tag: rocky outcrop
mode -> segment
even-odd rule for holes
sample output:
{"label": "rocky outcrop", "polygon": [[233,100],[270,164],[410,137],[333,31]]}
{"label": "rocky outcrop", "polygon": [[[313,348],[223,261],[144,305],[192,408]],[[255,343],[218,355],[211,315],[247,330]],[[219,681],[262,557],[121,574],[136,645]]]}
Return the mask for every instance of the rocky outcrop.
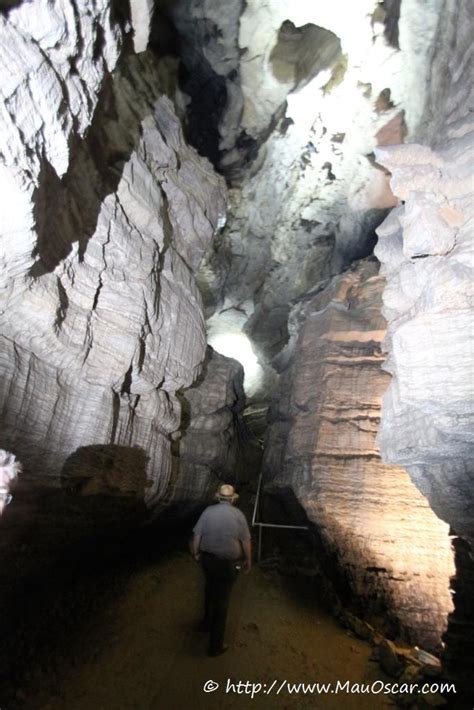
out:
{"label": "rocky outcrop", "polygon": [[[181,87],[186,96],[190,132],[199,146],[230,178],[239,180],[257,158],[259,150],[284,115],[288,96],[298,93],[315,79],[321,94],[310,93],[300,99],[317,98],[317,109],[324,114],[327,95],[338,85],[353,86],[355,91],[351,98],[353,126],[360,108],[367,116],[375,109],[379,114],[393,107],[393,100],[406,102],[411,129],[416,127],[422,107],[428,66],[426,61],[443,3],[439,0],[422,3],[417,0],[406,1],[401,12],[399,0],[374,7],[370,2],[349,7],[341,0],[328,5],[312,5],[303,0],[296,0],[291,5],[281,0],[246,5],[240,0],[228,1],[225,14],[216,0],[207,0],[197,3],[190,0],[179,0],[173,3],[158,2],[155,17],[156,47],[161,52],[172,51],[178,53],[182,62]],[[175,35],[169,27],[167,36],[162,26],[164,17],[173,25]],[[384,63],[383,77],[378,70],[374,59]],[[294,117],[290,111],[284,121],[287,129]],[[318,117],[316,111],[311,117],[313,123]],[[405,76],[399,76],[402,66]],[[359,88],[353,83],[359,78]]]}
{"label": "rocky outcrop", "polygon": [[[181,87],[186,96],[185,106],[188,119],[188,134],[192,144],[196,146],[201,154],[210,158],[215,165],[220,164],[221,156],[234,147],[239,135],[243,104],[243,98],[240,83],[240,48],[238,42],[240,16],[244,6],[243,0],[227,0],[224,13],[220,0],[180,0],[176,2],[158,2],[155,18],[155,31],[157,48],[160,52],[173,51],[179,55],[181,63]],[[177,34],[174,42],[170,42],[170,29],[167,34],[163,29],[163,16],[168,19]]]}
{"label": "rocky outcrop", "polygon": [[6,222],[2,230],[21,228],[30,236],[28,243],[24,235],[19,244],[9,242],[10,268],[10,277],[15,276],[13,265],[18,260],[18,271],[22,272],[23,262],[29,255],[22,252],[35,249],[35,240],[31,216],[31,196],[38,183],[39,175],[46,160],[60,179],[66,173],[71,156],[69,144],[70,137],[74,134],[82,137],[90,125],[106,72],[112,72],[117,63],[123,38],[121,27],[114,19],[108,0],[98,0],[91,11],[79,12],[74,3],[69,1],[53,5],[43,0],[37,0],[32,3],[14,3],[19,5],[0,15],[1,48],[0,59],[2,111],[1,115],[2,157],[2,192],[17,209],[1,215]]}
{"label": "rocky outcrop", "polygon": [[472,200],[471,151],[474,123],[457,126],[457,134],[444,151],[433,151],[418,144],[382,149],[378,153],[378,159],[392,171],[392,188],[405,204],[393,212],[379,229],[379,242],[376,250],[387,283],[384,293],[384,314],[389,324],[384,346],[390,353],[384,368],[393,375],[383,403],[383,415],[379,438],[380,446],[386,461],[403,465],[430,501],[433,509],[459,533],[474,539],[472,512],[474,501],[472,494],[474,442],[472,435],[474,415],[474,381],[468,374],[472,365],[472,307],[473,303]]}
{"label": "rocky outcrop", "polygon": [[449,21],[440,26],[436,40],[440,50],[434,54],[428,97],[418,134],[425,144],[386,147],[377,150],[377,158],[391,173],[391,189],[404,203],[378,228],[379,240],[376,250],[387,283],[384,293],[384,314],[389,324],[385,346],[389,354],[386,366],[392,377],[383,405],[380,445],[386,461],[403,464],[439,514],[460,534],[474,540],[472,482],[474,396],[472,372],[472,325],[473,287],[472,226],[473,220],[472,153],[474,149],[474,123],[470,109],[473,98],[472,82],[465,80],[472,72],[472,14],[469,2],[450,2],[445,3]]}
{"label": "rocky outcrop", "polygon": [[0,88],[3,92],[1,190],[11,209],[4,211],[1,234],[3,247],[1,347],[2,381],[0,388],[3,445],[19,456],[31,485],[72,488],[83,493],[116,493],[155,504],[166,491],[171,475],[171,439],[180,427],[180,406],[176,391],[191,385],[200,373],[206,349],[204,322],[194,272],[225,211],[225,187],[207,162],[186,145],[170,101],[162,96],[153,57],[124,54],[114,71],[123,32],[112,20],[105,1],[76,17],[74,3],[62,3],[61,10],[40,0],[11,9],[7,17],[1,17],[3,77]]}
{"label": "rocky outcrop", "polygon": [[154,8],[154,0],[130,0],[130,13],[132,26],[134,31],[133,40],[135,52],[140,53],[147,49],[151,27]]}
{"label": "rocky outcrop", "polygon": [[381,348],[386,326],[381,311],[381,297],[384,283],[375,260],[362,261],[337,278],[322,292],[307,303],[299,318],[302,325],[295,342],[291,365],[282,377],[279,398],[272,411],[264,461],[264,472],[267,489],[285,496],[289,487],[321,535],[326,549],[356,595],[364,600],[365,612],[374,615],[383,610],[396,617],[411,640],[432,649],[438,648],[451,606],[449,580],[454,568],[447,525],[437,518],[404,469],[383,463],[376,444],[382,396],[390,377],[381,369],[384,359]]}
{"label": "rocky outcrop", "polygon": [[209,346],[201,377],[193,386],[185,391],[182,398],[183,421],[182,434],[179,444],[179,465],[181,469],[181,487],[191,486],[199,491],[194,497],[201,498],[209,489],[209,471],[223,481],[237,482],[245,474],[239,464],[242,454],[239,438],[240,415],[245,405],[245,396],[243,390],[243,369],[241,364],[216,352]]}
{"label": "rocky outcrop", "polygon": [[472,157],[474,148],[474,123],[472,119],[472,83],[467,77],[472,76],[472,9],[468,1],[445,3],[447,21],[440,26],[436,40],[439,50],[433,56],[427,101],[415,144],[380,149],[377,160],[390,170],[392,191],[404,202],[378,229],[379,241],[376,251],[387,283],[384,293],[384,314],[389,324],[384,348],[389,352],[385,368],[392,374],[390,385],[384,397],[379,442],[384,460],[404,466],[417,486],[427,497],[433,509],[462,538],[456,540],[456,577],[453,581],[454,611],[447,631],[445,660],[458,684],[468,695],[472,693],[473,625],[472,591],[474,575],[473,552],[474,530],[473,508],[474,457],[473,422],[474,417],[472,308],[474,299],[472,239],[473,215]]}
{"label": "rocky outcrop", "polygon": [[[217,313],[233,308],[247,317],[245,329],[267,369],[280,367],[275,359],[288,341],[288,318],[293,306],[353,260],[370,254],[376,241],[375,230],[398,200],[389,189],[387,172],[373,160],[375,146],[402,142],[414,135],[421,120],[436,27],[444,23],[443,0],[409,0],[398,3],[312,3],[302,0],[290,3],[273,0],[265,3],[253,2],[240,9],[240,2],[233,2],[230,18],[210,12],[215,3],[200,4],[196,25],[210,29],[204,41],[189,29],[192,25],[189,14],[183,30],[189,57],[192,45],[194,59],[205,57],[212,72],[227,87],[217,125],[220,152],[214,160],[231,183],[229,220],[222,239],[211,247],[200,277],[206,285],[206,306]],[[240,111],[239,131],[226,117]],[[234,19],[240,10],[240,24]]]}
{"label": "rocky outcrop", "polygon": [[255,446],[241,417],[245,404],[243,385],[244,372],[241,363],[221,355],[208,346],[202,372],[197,381],[180,395],[182,417],[180,434],[172,446],[173,460],[172,474],[167,494],[156,508],[154,517],[165,521],[189,511],[195,510],[198,503],[210,500],[220,482],[228,482],[239,485],[256,475],[256,470],[252,470],[252,456]]}

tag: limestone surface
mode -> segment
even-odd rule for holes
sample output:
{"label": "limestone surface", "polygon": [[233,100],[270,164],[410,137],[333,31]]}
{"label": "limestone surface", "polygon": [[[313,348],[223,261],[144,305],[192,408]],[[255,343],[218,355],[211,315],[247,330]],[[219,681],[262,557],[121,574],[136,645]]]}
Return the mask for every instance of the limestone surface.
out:
{"label": "limestone surface", "polygon": [[397,617],[412,641],[429,648],[438,648],[452,605],[448,583],[454,569],[448,526],[437,518],[404,469],[382,462],[376,441],[382,397],[390,378],[383,368],[382,344],[386,326],[381,310],[384,283],[375,260],[360,262],[332,281],[326,289],[309,301],[300,317],[302,325],[295,343],[290,367],[283,373],[277,401],[270,415],[270,429],[265,449],[264,472],[267,490],[280,491],[280,496],[290,489],[317,528],[338,566],[359,598],[365,599],[365,612],[376,614],[384,608]]}
{"label": "limestone surface", "polygon": [[[232,308],[246,316],[245,332],[249,335],[263,364],[276,365],[275,358],[288,341],[288,316],[293,307],[351,261],[371,253],[375,242],[375,228],[398,201],[389,188],[387,171],[374,161],[375,146],[401,142],[415,135],[422,118],[437,27],[445,22],[443,4],[438,1],[403,0],[399,16],[392,16],[388,3],[338,1],[327,3],[268,1],[264,2],[233,3],[230,19],[211,11],[212,2],[201,4],[198,22],[209,29],[204,42],[187,32],[185,41],[194,47],[193,57],[206,57],[207,65],[228,87],[230,75],[235,90],[224,95],[222,112],[216,117],[220,151],[214,159],[231,182],[229,219],[223,236],[207,255],[199,280],[206,284],[206,306],[217,313]],[[228,117],[234,115],[233,109],[240,111],[238,131]],[[234,21],[237,11],[241,12],[239,25]]]}
{"label": "limestone surface", "polygon": [[240,363],[217,352],[208,346],[201,375],[191,387],[186,389],[179,397],[181,405],[181,430],[172,447],[172,474],[167,495],[156,508],[155,517],[162,519],[194,509],[199,502],[211,500],[219,484],[227,482],[235,485],[248,480],[250,472],[247,466],[246,452],[253,447],[241,417],[245,404],[243,385],[244,372]]}
{"label": "limestone surface", "polygon": [[[201,300],[193,275],[225,211],[225,187],[208,162],[187,146],[170,101],[162,96],[154,59],[148,54],[122,56],[115,70],[123,29],[113,24],[106,3],[98,2],[75,15],[75,2],[47,3],[40,0],[13,8],[1,21],[2,158],[0,168],[1,192],[10,209],[2,211],[1,405],[3,445],[21,458],[28,479],[45,486],[70,486],[86,495],[99,492],[133,496],[152,505],[166,492],[171,472],[171,438],[180,427],[180,406],[176,391],[191,385],[200,372],[206,346]],[[106,476],[93,461],[106,461]],[[99,474],[91,482],[91,470]]]}
{"label": "limestone surface", "polygon": [[405,466],[438,515],[449,523],[456,533],[474,542],[474,465],[474,327],[473,323],[474,283],[473,225],[474,221],[473,183],[474,129],[472,110],[474,95],[470,77],[474,70],[472,48],[473,18],[471,4],[465,0],[446,3],[446,21],[439,26],[436,37],[437,52],[433,53],[429,93],[417,134],[418,143],[402,146],[382,147],[377,152],[377,160],[391,172],[391,189],[403,202],[378,229],[379,240],[376,250],[386,282],[383,313],[389,324],[384,348],[389,352],[385,368],[393,375],[383,403],[379,443],[385,460]]}
{"label": "limestone surface", "polygon": [[474,303],[473,204],[472,166],[474,123],[468,118],[452,127],[443,149],[433,150],[417,144],[379,149],[378,158],[392,173],[392,189],[405,202],[378,228],[379,240],[376,250],[386,282],[383,311],[389,325],[384,347],[390,353],[384,368],[393,375],[384,400],[379,441],[385,460],[406,467],[439,516],[450,523],[456,532],[474,539],[473,519],[474,401],[474,332],[472,316]]}

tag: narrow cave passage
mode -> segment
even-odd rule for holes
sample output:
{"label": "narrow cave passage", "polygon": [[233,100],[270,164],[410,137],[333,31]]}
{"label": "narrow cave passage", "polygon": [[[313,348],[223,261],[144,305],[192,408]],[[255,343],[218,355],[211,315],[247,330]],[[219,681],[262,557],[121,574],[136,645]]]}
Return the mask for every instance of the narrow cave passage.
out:
{"label": "narrow cave passage", "polygon": [[[103,540],[67,551],[66,555],[27,591],[32,596],[17,599],[17,611],[25,621],[18,626],[17,644],[26,666],[17,677],[16,689],[1,687],[6,707],[40,710],[84,710],[92,708],[195,708],[248,708],[250,683],[254,685],[252,705],[263,708],[298,707],[340,707],[341,698],[324,691],[321,696],[296,691],[291,684],[321,682],[336,685],[338,680],[354,685],[391,682],[373,657],[372,647],[344,628],[332,617],[315,576],[296,576],[294,572],[267,558],[267,564],[237,581],[228,623],[228,638],[233,648],[219,659],[207,658],[205,634],[197,629],[202,603],[202,582],[200,569],[189,556],[185,529],[172,528],[167,539],[157,529],[154,534],[131,534],[128,538]],[[395,707],[387,696],[378,697],[376,703],[369,705],[365,696],[342,691],[345,707],[357,709]],[[286,679],[290,685],[278,695],[265,693],[276,679],[279,685]],[[219,688],[212,693],[203,693],[205,681],[219,682]],[[228,682],[242,681],[241,692],[226,690]]]}
{"label": "narrow cave passage", "polygon": [[[2,242],[0,284],[0,603],[4,606],[0,680],[8,710],[85,708],[248,707],[248,692],[221,694],[226,678],[263,684],[251,702],[258,707],[282,707],[281,699],[262,692],[274,682],[370,682],[435,682],[427,703],[470,708],[474,659],[472,445],[472,161],[471,8],[467,0],[333,0],[329,2],[258,0],[96,0],[92,7],[80,0],[0,2],[0,235]],[[237,580],[229,618],[229,650],[223,658],[206,658],[204,638],[195,630],[203,580],[186,547],[193,524],[222,482],[236,487],[247,519],[253,523],[254,569]],[[374,709],[400,703],[422,709],[426,700],[371,690],[367,696],[344,695],[344,706]],[[287,692],[287,707],[340,707],[330,692],[317,699]],[[220,692],[204,693],[204,680],[219,681]],[[263,559],[255,553],[263,534]]]}

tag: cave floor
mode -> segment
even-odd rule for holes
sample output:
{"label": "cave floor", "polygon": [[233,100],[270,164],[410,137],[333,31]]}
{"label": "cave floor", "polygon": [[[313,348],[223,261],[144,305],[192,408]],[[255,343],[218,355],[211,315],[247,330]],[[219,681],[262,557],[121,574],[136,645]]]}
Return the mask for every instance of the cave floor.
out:
{"label": "cave floor", "polygon": [[[316,695],[277,690],[285,679],[292,683],[336,682],[367,683],[377,680],[387,681],[376,662],[371,660],[372,648],[343,629],[336,620],[318,605],[314,579],[285,577],[274,569],[257,567],[237,580],[233,593],[227,631],[228,652],[215,659],[206,656],[207,635],[195,630],[200,613],[203,586],[200,568],[189,556],[184,545],[158,558],[136,564],[133,573],[114,568],[103,569],[99,584],[88,582],[83,589],[80,582],[70,577],[76,590],[63,593],[63,604],[69,604],[77,625],[64,631],[61,641],[30,666],[30,681],[17,691],[18,707],[39,710],[155,710],[181,708],[317,708],[382,709],[394,706],[386,695],[351,694],[345,693]],[[251,697],[251,685],[240,685],[241,692],[226,692],[227,681],[267,684]],[[216,691],[205,693],[202,686],[211,679],[220,685]],[[59,629],[49,631],[60,636],[61,616],[53,612]]]}

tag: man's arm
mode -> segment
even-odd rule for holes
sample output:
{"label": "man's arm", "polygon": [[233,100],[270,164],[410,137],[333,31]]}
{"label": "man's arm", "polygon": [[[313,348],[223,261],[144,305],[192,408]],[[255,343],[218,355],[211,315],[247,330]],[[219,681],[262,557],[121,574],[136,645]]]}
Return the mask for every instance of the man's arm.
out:
{"label": "man's arm", "polygon": [[244,561],[243,570],[246,574],[250,571],[252,563],[252,551],[251,538],[248,539],[241,542],[242,547],[244,555]]}
{"label": "man's arm", "polygon": [[200,558],[200,545],[202,537],[200,534],[195,533],[192,538],[190,548],[191,546],[191,554],[197,562]]}
{"label": "man's arm", "polygon": [[206,516],[207,508],[201,515],[193,529],[193,536],[190,542],[190,550],[193,557],[198,562],[200,558],[200,548]]}

